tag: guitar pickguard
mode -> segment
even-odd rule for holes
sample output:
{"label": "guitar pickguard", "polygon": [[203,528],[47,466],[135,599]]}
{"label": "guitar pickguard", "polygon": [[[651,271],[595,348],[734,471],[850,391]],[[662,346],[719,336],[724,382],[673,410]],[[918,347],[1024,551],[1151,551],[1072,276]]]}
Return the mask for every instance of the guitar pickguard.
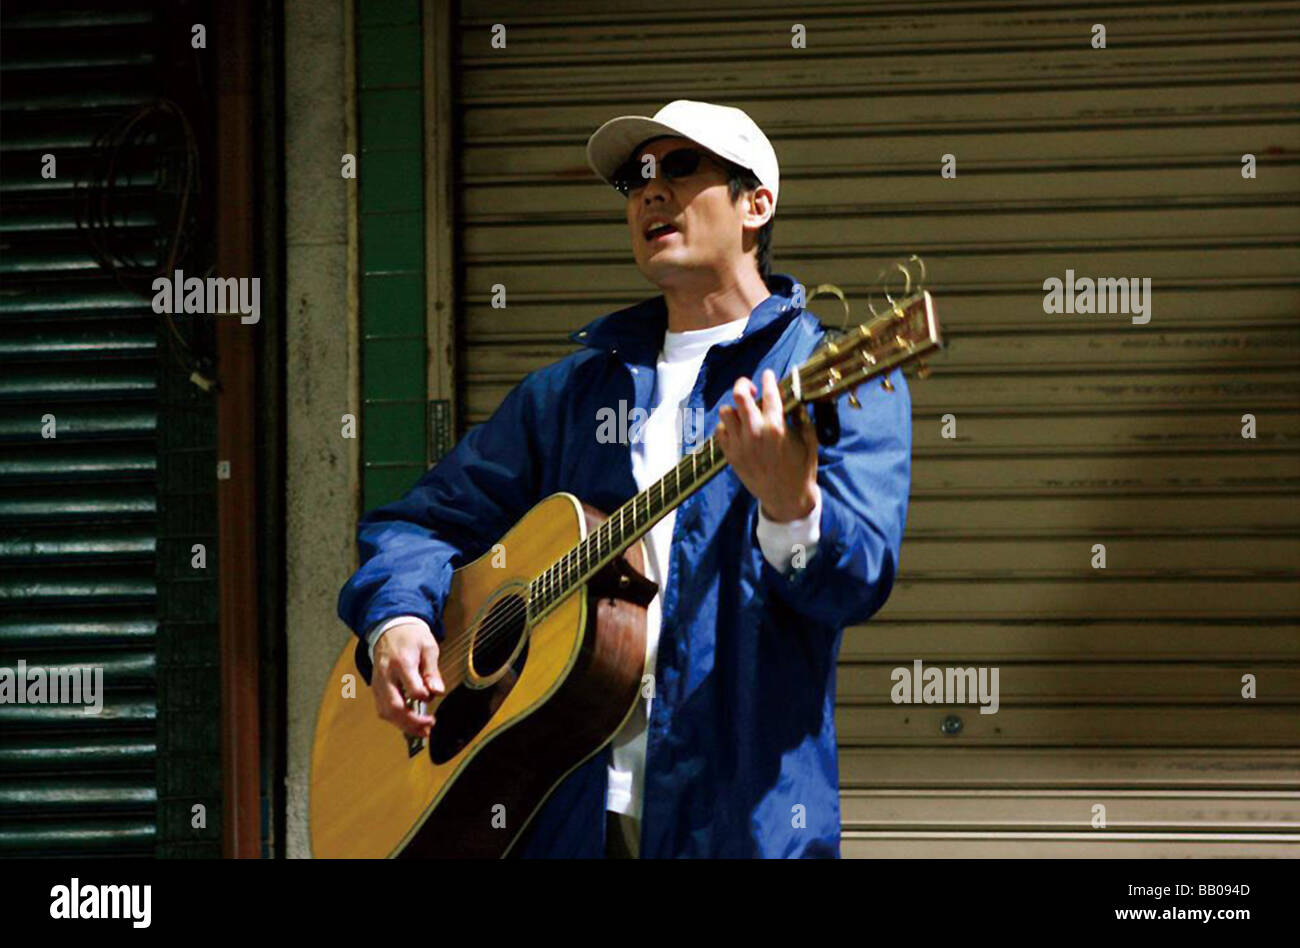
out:
{"label": "guitar pickguard", "polygon": [[451,691],[437,707],[435,724],[428,739],[428,751],[433,763],[440,764],[451,759],[473,739],[488,722],[509,693],[523,670],[528,654],[528,644],[526,640],[519,653],[505,674],[490,687],[477,689],[462,684]]}

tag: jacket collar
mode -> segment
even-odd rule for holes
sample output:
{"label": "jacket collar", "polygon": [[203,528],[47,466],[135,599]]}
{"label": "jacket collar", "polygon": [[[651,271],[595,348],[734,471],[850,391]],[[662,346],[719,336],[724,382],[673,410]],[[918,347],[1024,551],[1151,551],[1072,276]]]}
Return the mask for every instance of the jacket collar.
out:
{"label": "jacket collar", "polygon": [[[657,296],[600,317],[569,336],[573,342],[593,348],[603,349],[622,356],[624,361],[651,364],[655,362],[662,347],[667,321],[666,303],[663,296]],[[743,340],[759,332],[779,318],[799,309],[795,302],[797,284],[791,275],[784,274],[770,274],[766,282],[771,294],[754,309],[739,340]]]}

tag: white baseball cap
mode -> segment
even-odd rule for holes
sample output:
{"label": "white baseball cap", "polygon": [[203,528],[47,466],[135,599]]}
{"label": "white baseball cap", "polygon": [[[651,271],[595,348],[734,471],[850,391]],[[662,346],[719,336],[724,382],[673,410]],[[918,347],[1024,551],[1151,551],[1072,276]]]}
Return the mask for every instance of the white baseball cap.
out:
{"label": "white baseball cap", "polygon": [[634,148],[649,139],[660,136],[675,136],[690,139],[721,157],[751,171],[763,185],[772,191],[774,208],[779,190],[779,164],[772,145],[757,124],[743,111],[737,108],[680,98],[664,106],[653,117],[629,115],[616,117],[604,123],[587,141],[587,155],[590,166],[605,181],[612,184],[612,175],[630,156]]}

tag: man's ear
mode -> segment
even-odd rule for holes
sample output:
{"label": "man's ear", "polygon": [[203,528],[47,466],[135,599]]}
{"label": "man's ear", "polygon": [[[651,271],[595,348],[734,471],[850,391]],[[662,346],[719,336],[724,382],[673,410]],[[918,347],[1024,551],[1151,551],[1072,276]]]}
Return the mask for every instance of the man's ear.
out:
{"label": "man's ear", "polygon": [[744,225],[746,229],[760,230],[774,215],[774,203],[771,189],[761,186],[746,195],[746,212]]}

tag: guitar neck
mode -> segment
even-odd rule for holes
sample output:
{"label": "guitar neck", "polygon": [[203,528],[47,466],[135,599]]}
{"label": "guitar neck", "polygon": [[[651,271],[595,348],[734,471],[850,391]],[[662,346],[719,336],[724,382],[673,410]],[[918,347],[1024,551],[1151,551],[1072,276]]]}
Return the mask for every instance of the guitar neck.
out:
{"label": "guitar neck", "polygon": [[[649,532],[657,523],[727,466],[724,454],[715,437],[710,437],[666,474],[611,513],[607,519],[559,560],[531,582],[529,601],[529,621],[536,621],[549,612],[576,588],[584,584],[609,563],[618,558],[635,542]],[[785,412],[790,410],[800,401],[793,395],[791,382],[788,378],[779,385]]]}

